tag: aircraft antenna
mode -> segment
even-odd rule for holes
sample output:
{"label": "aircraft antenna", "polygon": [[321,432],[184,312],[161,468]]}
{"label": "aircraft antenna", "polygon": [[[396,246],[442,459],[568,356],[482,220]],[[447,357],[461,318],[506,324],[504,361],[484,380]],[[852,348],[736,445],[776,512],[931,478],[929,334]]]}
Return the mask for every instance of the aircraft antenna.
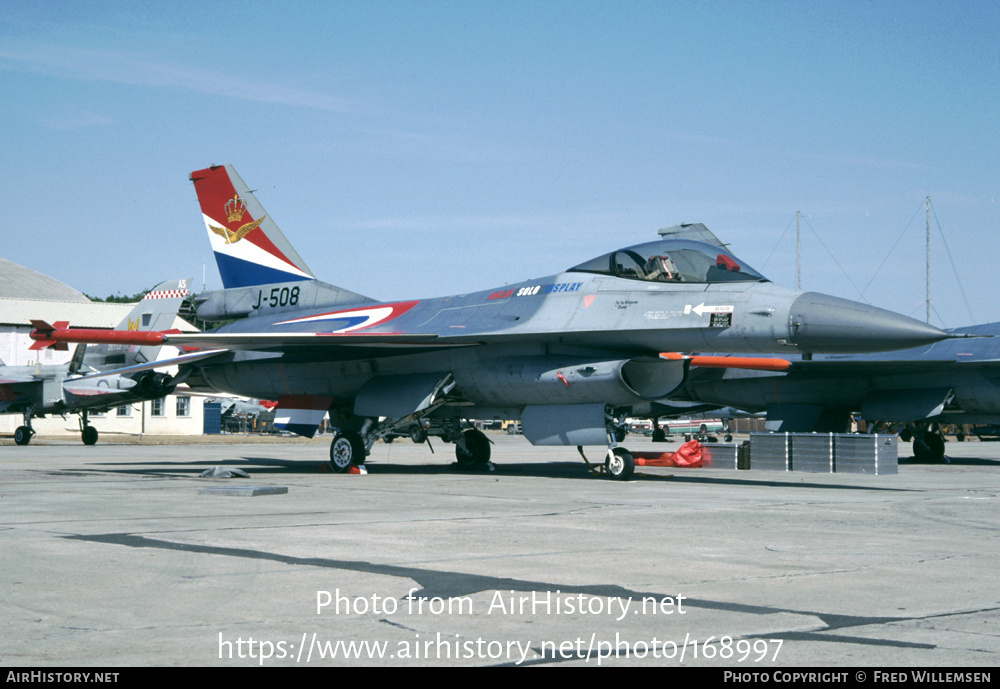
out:
{"label": "aircraft antenna", "polygon": [[[941,227],[940,222],[932,205],[930,205],[930,211],[934,216],[935,221],[943,245],[945,249],[945,253],[948,258],[969,317],[970,322],[974,322],[975,317],[962,282],[960,275],[957,269],[946,238]],[[935,314],[943,323],[943,320],[934,309]]]}
{"label": "aircraft antenna", "polygon": [[801,225],[800,221],[801,219],[801,215],[800,211],[796,211],[797,237],[797,289],[801,290]]}
{"label": "aircraft antenna", "polygon": [[930,231],[930,198],[928,195],[925,200],[926,202],[926,322],[930,324],[930,313],[931,309],[930,292],[930,240],[931,236]]}
{"label": "aircraft antenna", "polygon": [[843,267],[825,243],[819,233],[813,227],[808,218],[805,221],[808,227],[813,233],[816,238],[834,263],[859,295],[859,299],[863,298],[863,292],[854,282],[850,275]]}

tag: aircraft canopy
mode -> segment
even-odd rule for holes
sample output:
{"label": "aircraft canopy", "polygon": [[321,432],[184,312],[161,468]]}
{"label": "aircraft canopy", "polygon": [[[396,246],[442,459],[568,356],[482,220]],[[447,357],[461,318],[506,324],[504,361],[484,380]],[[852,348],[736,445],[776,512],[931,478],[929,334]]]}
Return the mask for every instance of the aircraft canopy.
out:
{"label": "aircraft canopy", "polygon": [[584,272],[602,274],[623,278],[654,282],[709,283],[744,281],[767,282],[766,278],[724,249],[701,242],[686,240],[661,240],[619,249],[571,268],[568,272]]}

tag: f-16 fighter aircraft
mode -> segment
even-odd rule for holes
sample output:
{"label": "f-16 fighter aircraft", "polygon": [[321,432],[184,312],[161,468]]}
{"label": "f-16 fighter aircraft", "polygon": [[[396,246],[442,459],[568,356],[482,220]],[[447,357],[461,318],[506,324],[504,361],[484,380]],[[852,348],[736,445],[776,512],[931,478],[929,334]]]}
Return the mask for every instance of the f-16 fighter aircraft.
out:
{"label": "f-16 fighter aircraft", "polygon": [[952,339],[912,349],[879,354],[818,356],[811,360],[791,359],[785,372],[771,371],[692,369],[683,389],[675,392],[675,398],[706,405],[733,406],[747,411],[767,413],[767,429],[774,431],[803,432],[848,432],[853,412],[865,420],[912,424],[913,452],[919,460],[941,460],[944,455],[944,443],[936,424],[1000,424],[1000,322],[954,329]]}
{"label": "f-16 fighter aircraft", "polygon": [[[723,247],[687,240],[661,240],[615,250],[551,276],[453,297],[382,302],[318,281],[231,166],[216,166],[191,173],[225,289],[196,297],[199,319],[243,319],[199,335],[143,334],[96,334],[105,341],[191,346],[222,350],[181,369],[190,386],[200,385],[243,396],[280,400],[275,425],[310,436],[328,411],[338,432],[329,451],[334,469],[342,471],[362,462],[374,441],[429,416],[444,439],[455,443],[459,464],[473,466],[488,462],[491,444],[481,430],[462,430],[462,419],[519,419],[530,443],[607,447],[605,467],[611,478],[625,479],[633,472],[633,457],[615,443],[631,405],[668,397],[686,380],[690,359],[670,352],[868,352],[916,346],[948,337],[943,331],[895,313],[823,294],[791,290],[773,284]],[[49,339],[84,337],[71,331],[44,334]]]}
{"label": "f-16 fighter aircraft", "polygon": [[[100,372],[132,365],[141,365],[156,360],[160,346],[125,346],[118,344],[78,345],[71,362],[58,365],[0,366],[0,413],[23,413],[24,424],[15,430],[15,443],[26,446],[34,434],[31,418],[54,414],[79,413],[82,441],[89,446],[98,441],[98,430],[89,425],[89,412],[101,412],[138,401],[162,397],[174,390],[167,374],[146,370],[129,376],[115,372],[104,376]],[[163,282],[152,289],[117,327],[125,332],[169,329],[184,299],[188,294],[188,279]],[[69,323],[59,322],[51,326],[40,321],[32,321],[37,332],[67,328]],[[67,345],[42,340],[34,343],[31,348],[38,349],[50,344],[65,350]]]}

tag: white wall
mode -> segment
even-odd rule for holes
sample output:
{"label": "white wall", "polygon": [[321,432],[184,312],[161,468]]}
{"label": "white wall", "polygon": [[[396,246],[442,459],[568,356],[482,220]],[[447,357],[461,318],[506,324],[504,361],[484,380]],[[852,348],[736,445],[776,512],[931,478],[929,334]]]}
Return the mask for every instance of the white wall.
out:
{"label": "white wall", "polygon": [[[199,396],[188,396],[189,412],[187,416],[177,416],[177,398],[184,395],[172,395],[164,398],[164,416],[152,416],[152,401],[130,405],[130,415],[118,416],[116,408],[102,415],[90,414],[89,421],[101,435],[110,434],[129,435],[201,435],[203,431],[203,412],[204,398]],[[79,415],[69,413],[64,420],[60,415],[33,419],[32,426],[39,436],[79,436]],[[22,414],[5,414],[0,417],[0,433],[12,434],[17,427],[23,424]]]}
{"label": "white wall", "polygon": [[0,358],[6,366],[25,366],[32,365],[39,361],[43,365],[67,363],[71,359],[76,345],[70,344],[67,351],[59,351],[54,349],[34,350],[29,349],[34,342],[29,335],[32,329],[30,326],[22,328],[8,326],[0,328]]}

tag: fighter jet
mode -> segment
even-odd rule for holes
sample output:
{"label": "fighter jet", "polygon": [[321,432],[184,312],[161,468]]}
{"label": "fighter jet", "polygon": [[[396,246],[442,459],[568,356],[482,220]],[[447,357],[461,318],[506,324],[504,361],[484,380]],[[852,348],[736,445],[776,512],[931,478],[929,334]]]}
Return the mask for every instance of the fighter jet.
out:
{"label": "fighter jet", "polygon": [[[82,441],[88,445],[96,444],[99,432],[89,422],[89,412],[101,412],[138,401],[162,397],[174,390],[168,375],[150,370],[127,375],[115,372],[102,376],[101,371],[116,371],[124,366],[145,364],[156,359],[159,353],[159,346],[79,345],[69,363],[57,365],[11,366],[0,365],[0,413],[21,413],[25,423],[14,431],[16,445],[27,445],[35,433],[32,427],[32,418],[48,415],[73,413],[79,415]],[[188,279],[163,282],[149,291],[116,328],[125,332],[169,329],[187,293]],[[50,325],[40,321],[32,321],[37,332],[68,328],[68,323],[60,322]],[[31,349],[39,349],[50,344],[61,349],[58,342],[41,340],[34,343]]]}
{"label": "fighter jet", "polygon": [[766,427],[771,431],[806,432],[848,432],[853,413],[870,422],[910,423],[903,439],[912,434],[914,456],[923,460],[940,460],[944,455],[944,443],[937,426],[941,424],[1000,424],[1000,322],[953,329],[951,339],[916,348],[879,354],[817,356],[811,360],[789,359],[786,372],[693,368],[682,389],[674,397],[692,404],[729,405],[748,411],[767,413]]}
{"label": "fighter jet", "polygon": [[[631,405],[667,398],[684,383],[691,362],[682,351],[747,352],[873,352],[926,344],[948,337],[943,331],[889,311],[835,297],[778,287],[723,247],[686,239],[666,239],[617,249],[547,277],[450,297],[382,302],[318,280],[231,166],[214,166],[191,174],[225,289],[196,297],[198,317],[210,321],[241,319],[200,335],[96,333],[93,341],[180,345],[214,353],[180,369],[189,384],[249,397],[280,400],[275,425],[310,437],[327,412],[337,432],[330,449],[331,464],[340,472],[362,462],[374,441],[429,416],[442,439],[455,443],[459,465],[474,467],[488,463],[491,443],[481,431],[461,426],[468,419],[519,419],[525,436],[531,443],[607,447],[604,469],[611,478],[627,479],[633,470],[632,455],[617,445]],[[51,332],[47,339],[81,338],[72,332]]]}

